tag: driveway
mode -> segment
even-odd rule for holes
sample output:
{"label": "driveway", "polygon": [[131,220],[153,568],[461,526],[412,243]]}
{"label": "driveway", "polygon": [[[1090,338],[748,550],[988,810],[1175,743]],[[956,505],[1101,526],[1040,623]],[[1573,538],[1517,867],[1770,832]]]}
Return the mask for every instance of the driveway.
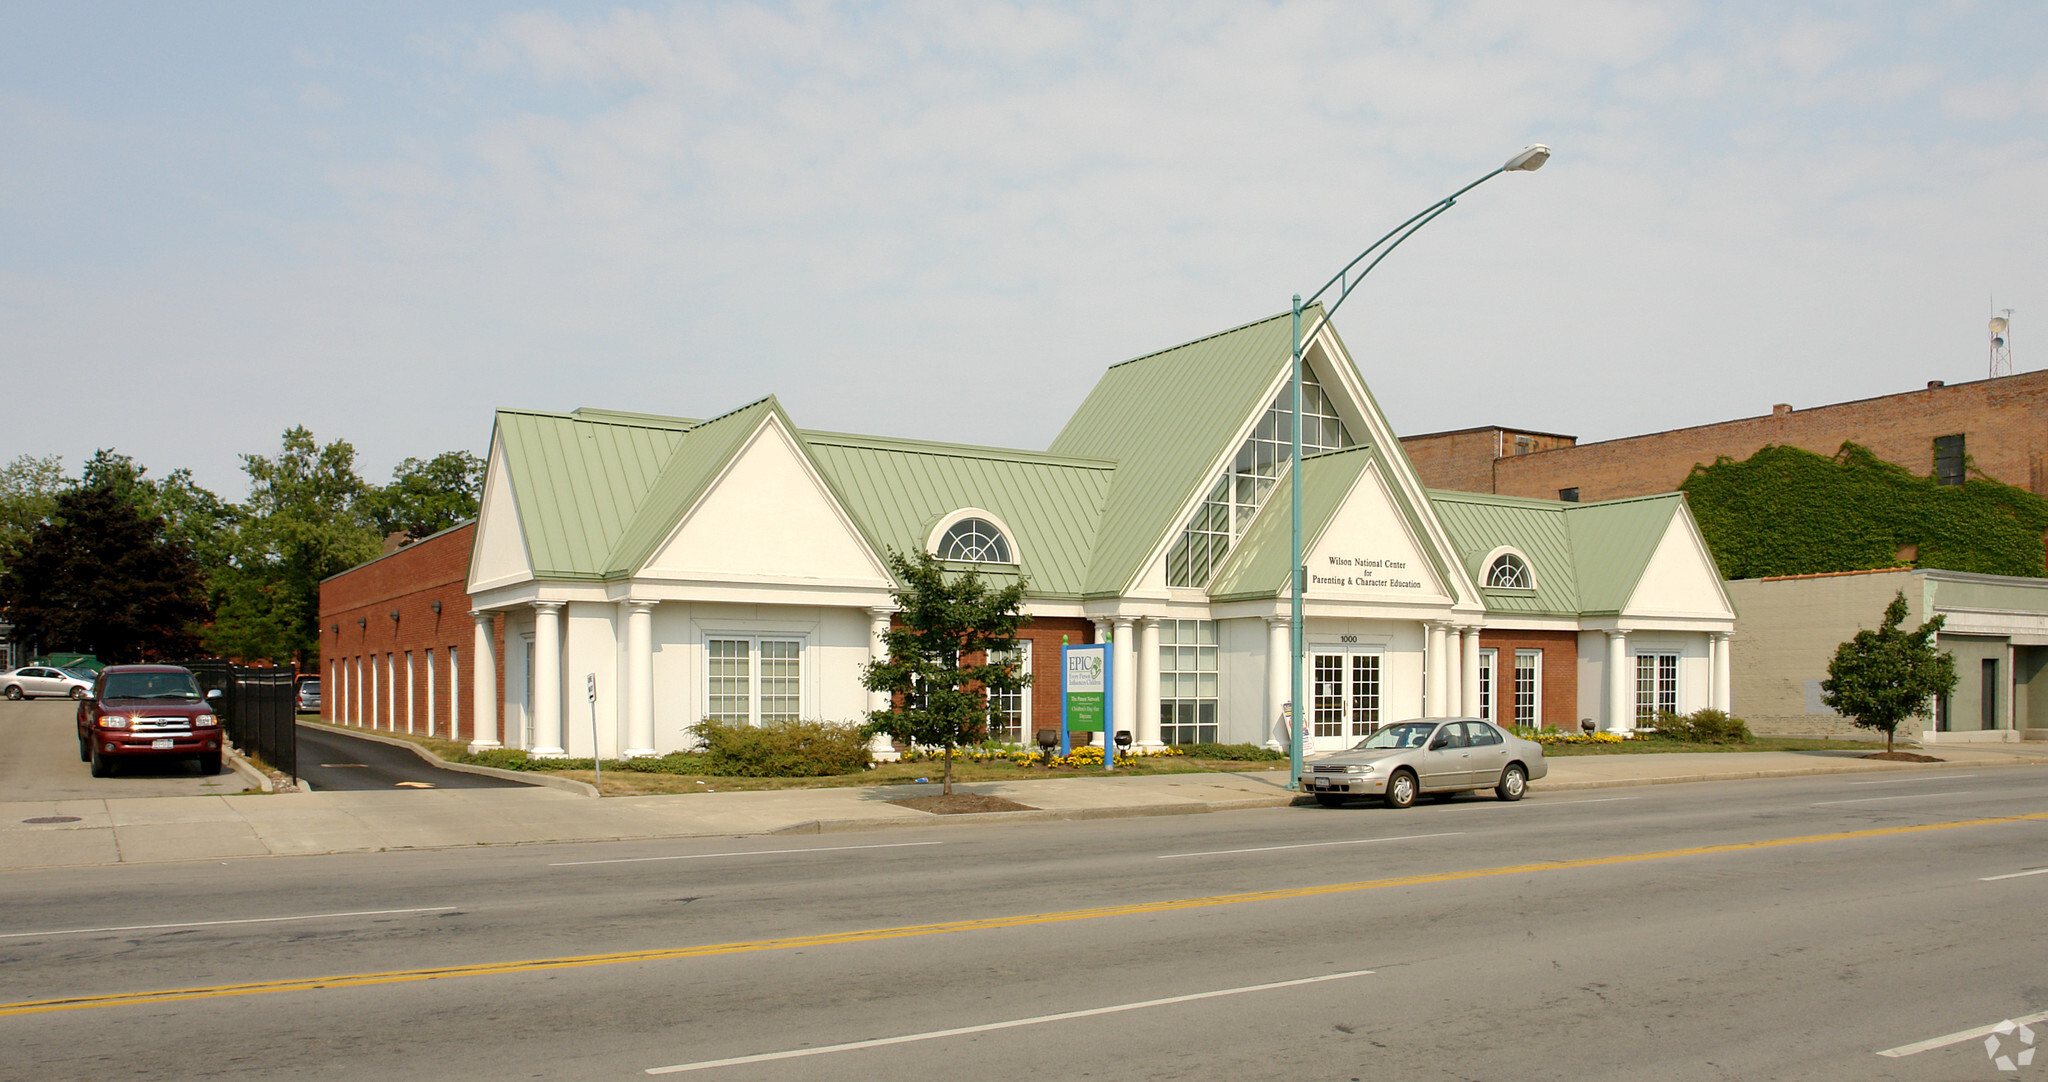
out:
{"label": "driveway", "polygon": [[448,788],[519,788],[528,783],[438,768],[408,749],[366,739],[325,726],[302,724],[297,726],[299,779],[314,791]]}
{"label": "driveway", "polygon": [[218,776],[200,776],[192,761],[173,759],[157,762],[124,760],[111,778],[92,778],[88,765],[77,756],[76,703],[66,700],[0,701],[0,790],[7,800],[53,800],[134,797],[215,795],[243,792],[249,787],[244,778],[225,766]]}

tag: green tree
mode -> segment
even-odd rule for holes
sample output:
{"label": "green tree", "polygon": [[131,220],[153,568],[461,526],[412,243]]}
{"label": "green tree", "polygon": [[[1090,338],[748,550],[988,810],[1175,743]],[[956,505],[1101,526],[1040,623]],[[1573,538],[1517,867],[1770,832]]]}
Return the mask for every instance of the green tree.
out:
{"label": "green tree", "polygon": [[400,531],[417,540],[477,516],[486,460],[466,451],[447,451],[428,461],[408,457],[394,470],[392,483],[365,495],[365,511],[382,535]]}
{"label": "green tree", "polygon": [[187,656],[196,645],[195,625],[207,616],[202,570],[187,548],[165,537],[162,518],[143,515],[110,484],[72,489],[58,497],[48,518],[6,552],[6,571],[0,574],[0,606],[23,635],[45,650],[89,652],[108,662],[130,662]]}
{"label": "green tree", "polygon": [[225,566],[232,557],[235,507],[194,482],[189,469],[177,468],[160,481],[148,478],[147,468],[113,449],[98,449],[82,470],[82,487],[109,487],[120,498],[134,505],[143,517],[161,516],[164,520],[166,537],[187,547],[209,573]]}
{"label": "green tree", "polygon": [[1031,680],[1009,663],[989,663],[989,656],[1016,650],[1016,631],[1029,619],[1020,612],[1025,587],[1021,580],[996,590],[972,571],[949,576],[936,558],[920,550],[913,558],[892,550],[887,558],[900,584],[895,593],[899,623],[884,633],[887,657],[864,667],[864,684],[868,690],[888,692],[892,706],[869,713],[867,735],[885,734],[904,742],[945,748],[943,793],[950,794],[954,748],[986,739],[988,728],[988,692],[1018,690]]}
{"label": "green tree", "polygon": [[[74,484],[64,473],[60,456],[34,457],[24,453],[0,469],[0,554],[12,545],[25,541],[31,532],[46,521],[55,508],[57,496]],[[0,567],[4,567],[4,556],[0,556]]]}
{"label": "green tree", "polygon": [[1902,720],[1926,714],[1929,700],[1950,693],[1958,682],[1953,657],[1937,648],[1935,639],[1946,618],[1937,615],[1909,633],[1901,629],[1909,610],[1902,591],[1886,608],[1881,626],[1875,630],[1864,629],[1839,646],[1828,667],[1828,677],[1821,682],[1822,702],[1862,727],[1885,733],[1887,754],[1892,751],[1895,728]]}
{"label": "green tree", "polygon": [[367,486],[355,471],[353,448],[344,440],[319,446],[309,430],[298,426],[284,432],[278,456],[242,455],[252,490],[239,513],[231,558],[216,574],[218,609],[205,641],[210,650],[229,656],[311,666],[317,662],[319,585],[321,580],[378,555],[381,537],[364,511]]}

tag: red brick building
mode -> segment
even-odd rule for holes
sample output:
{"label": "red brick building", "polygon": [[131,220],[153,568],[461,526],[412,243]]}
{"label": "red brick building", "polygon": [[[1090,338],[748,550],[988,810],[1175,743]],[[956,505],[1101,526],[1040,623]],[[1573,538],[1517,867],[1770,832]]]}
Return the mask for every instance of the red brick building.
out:
{"label": "red brick building", "polygon": [[[320,596],[320,646],[323,686],[322,720],[333,723],[475,741],[475,653],[478,636],[465,587],[475,529],[472,521],[435,534],[323,581]],[[494,719],[485,735],[495,742],[498,731]],[[489,718],[503,717],[502,709],[492,709]],[[486,640],[496,644],[495,627]]]}
{"label": "red brick building", "polygon": [[2048,496],[2048,369],[1955,385],[1933,382],[1921,390],[1803,409],[1781,404],[1765,415],[1588,444],[1555,434],[1487,427],[1406,437],[1401,440],[1424,483],[1434,488],[1586,502],[1673,491],[1697,464],[1711,464],[1720,455],[1743,460],[1765,446],[1791,446],[1832,456],[1844,442],[1854,442],[1916,473],[1960,481],[1966,475],[1983,475]]}

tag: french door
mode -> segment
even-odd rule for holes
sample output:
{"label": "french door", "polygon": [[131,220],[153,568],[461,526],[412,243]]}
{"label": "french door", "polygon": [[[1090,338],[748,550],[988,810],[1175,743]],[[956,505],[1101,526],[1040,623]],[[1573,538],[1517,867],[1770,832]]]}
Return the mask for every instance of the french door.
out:
{"label": "french door", "polygon": [[1347,748],[1374,732],[1380,723],[1382,655],[1378,652],[1320,647],[1311,650],[1312,694],[1311,733],[1304,750],[1322,752]]}

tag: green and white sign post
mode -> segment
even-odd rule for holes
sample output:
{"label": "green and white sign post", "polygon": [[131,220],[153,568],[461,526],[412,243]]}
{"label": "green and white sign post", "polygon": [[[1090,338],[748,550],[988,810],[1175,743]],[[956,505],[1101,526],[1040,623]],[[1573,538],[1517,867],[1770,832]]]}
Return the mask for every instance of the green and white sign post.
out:
{"label": "green and white sign post", "polygon": [[1107,724],[1109,702],[1113,680],[1109,644],[1062,645],[1062,708],[1061,755],[1071,754],[1071,732],[1104,732],[1105,768],[1112,767],[1114,753]]}

